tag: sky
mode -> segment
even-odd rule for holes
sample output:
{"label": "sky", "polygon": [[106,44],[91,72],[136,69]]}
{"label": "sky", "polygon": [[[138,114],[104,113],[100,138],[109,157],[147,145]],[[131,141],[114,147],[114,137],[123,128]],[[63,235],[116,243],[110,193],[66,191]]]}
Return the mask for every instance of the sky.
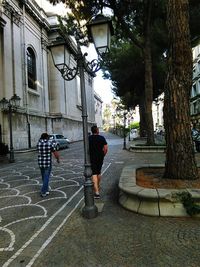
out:
{"label": "sky", "polygon": [[110,80],[106,80],[102,78],[102,73],[101,71],[97,71],[99,72],[95,74],[97,75],[94,79],[94,89],[96,93],[100,96],[104,104],[106,104],[110,103],[113,98],[114,97],[111,89],[112,87],[111,81]]}

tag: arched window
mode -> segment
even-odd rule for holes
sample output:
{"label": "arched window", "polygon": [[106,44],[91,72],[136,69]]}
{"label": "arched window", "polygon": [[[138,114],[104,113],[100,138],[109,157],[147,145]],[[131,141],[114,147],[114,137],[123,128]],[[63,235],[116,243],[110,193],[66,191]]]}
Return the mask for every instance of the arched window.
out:
{"label": "arched window", "polygon": [[34,50],[29,47],[27,50],[27,65],[28,81],[28,87],[32,89],[36,89],[36,60]]}

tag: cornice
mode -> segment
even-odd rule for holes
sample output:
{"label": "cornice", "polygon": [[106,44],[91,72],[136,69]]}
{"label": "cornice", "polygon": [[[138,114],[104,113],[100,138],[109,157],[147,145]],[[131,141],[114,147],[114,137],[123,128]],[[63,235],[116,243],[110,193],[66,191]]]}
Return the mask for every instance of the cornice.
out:
{"label": "cornice", "polygon": [[39,7],[39,5],[33,0],[33,3],[30,2],[32,1],[26,0],[18,0],[19,6],[19,8],[16,7],[18,6],[11,5],[10,1],[6,0],[3,0],[3,6],[5,15],[7,15],[10,19],[13,18],[15,23],[19,25],[19,23],[23,13],[22,10],[23,6],[24,6],[26,11],[34,20],[38,22],[39,25],[49,31],[50,27],[47,21],[44,16],[42,16],[41,12],[45,13],[43,9]]}
{"label": "cornice", "polygon": [[0,17],[0,28],[2,28],[6,25],[6,21],[4,20]]}
{"label": "cornice", "polygon": [[41,12],[45,13],[43,9],[42,10],[34,0],[33,3],[35,4],[33,4],[29,1],[28,0],[24,1],[25,3],[25,9],[30,16],[34,18],[40,25],[40,26],[44,27],[48,32],[50,28],[50,27],[47,21],[41,14]]}
{"label": "cornice", "polygon": [[5,0],[3,0],[3,10],[4,14],[10,18],[10,20],[11,18],[13,22],[19,26],[19,25],[21,18],[22,12],[21,14],[20,10],[18,10],[7,1]]}

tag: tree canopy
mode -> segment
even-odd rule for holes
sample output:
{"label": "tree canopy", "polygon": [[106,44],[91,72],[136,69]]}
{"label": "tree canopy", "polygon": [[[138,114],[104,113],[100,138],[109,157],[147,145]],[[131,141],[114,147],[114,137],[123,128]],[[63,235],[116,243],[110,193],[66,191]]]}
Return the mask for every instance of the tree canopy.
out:
{"label": "tree canopy", "polygon": [[[93,17],[99,13],[108,9],[112,11],[112,19],[115,25],[115,36],[113,39],[111,52],[103,66],[104,74],[104,78],[109,78],[112,82],[114,92],[123,99],[124,103],[128,106],[134,106],[139,103],[140,95],[144,98],[145,86],[151,83],[149,79],[145,81],[145,72],[147,68],[147,64],[152,64],[149,75],[152,79],[152,88],[145,93],[152,96],[149,101],[153,101],[164,89],[164,80],[166,68],[166,57],[168,49],[168,37],[166,23],[167,0],[141,0],[121,0],[117,1],[111,0],[84,0],[80,1],[70,0],[49,0],[51,3],[56,4],[62,1],[72,12],[73,16],[69,16],[68,24],[73,25],[73,17],[79,21],[83,20],[87,22]],[[200,35],[199,21],[200,17],[200,2],[195,0],[189,0],[190,24],[190,30],[192,43],[195,44]],[[147,46],[151,47],[151,57],[145,61],[144,48],[145,50],[145,35],[148,25],[150,25],[150,41]],[[150,11],[149,22],[147,22]]]}
{"label": "tree canopy", "polygon": [[[68,0],[48,0],[53,3],[63,1],[80,20],[84,19],[87,21],[92,17],[106,8],[112,10],[116,30],[113,45],[112,53],[105,66],[105,70],[110,71],[110,74],[104,74],[113,81],[115,90],[129,104],[135,105],[139,101],[141,96],[140,106],[143,111],[143,116],[146,127],[148,145],[154,144],[154,139],[152,113],[152,102],[157,92],[161,90],[165,81],[165,102],[164,117],[166,133],[166,142],[167,146],[166,157],[165,177],[176,179],[193,179],[198,178],[198,170],[195,162],[194,151],[191,136],[189,106],[189,100],[192,81],[192,57],[191,48],[199,42],[200,32],[199,22],[200,18],[200,2],[195,0],[113,0],[84,0],[80,1]],[[165,75],[165,57],[167,60],[166,82],[163,78]],[[132,98],[131,104],[128,102]]]}

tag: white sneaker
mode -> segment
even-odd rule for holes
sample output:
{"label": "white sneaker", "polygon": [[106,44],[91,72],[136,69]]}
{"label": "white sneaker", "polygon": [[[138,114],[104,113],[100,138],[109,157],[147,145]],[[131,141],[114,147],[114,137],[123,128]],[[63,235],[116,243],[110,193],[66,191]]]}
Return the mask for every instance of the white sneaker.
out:
{"label": "white sneaker", "polygon": [[100,197],[99,193],[95,193],[94,196],[95,199],[100,199]]}

